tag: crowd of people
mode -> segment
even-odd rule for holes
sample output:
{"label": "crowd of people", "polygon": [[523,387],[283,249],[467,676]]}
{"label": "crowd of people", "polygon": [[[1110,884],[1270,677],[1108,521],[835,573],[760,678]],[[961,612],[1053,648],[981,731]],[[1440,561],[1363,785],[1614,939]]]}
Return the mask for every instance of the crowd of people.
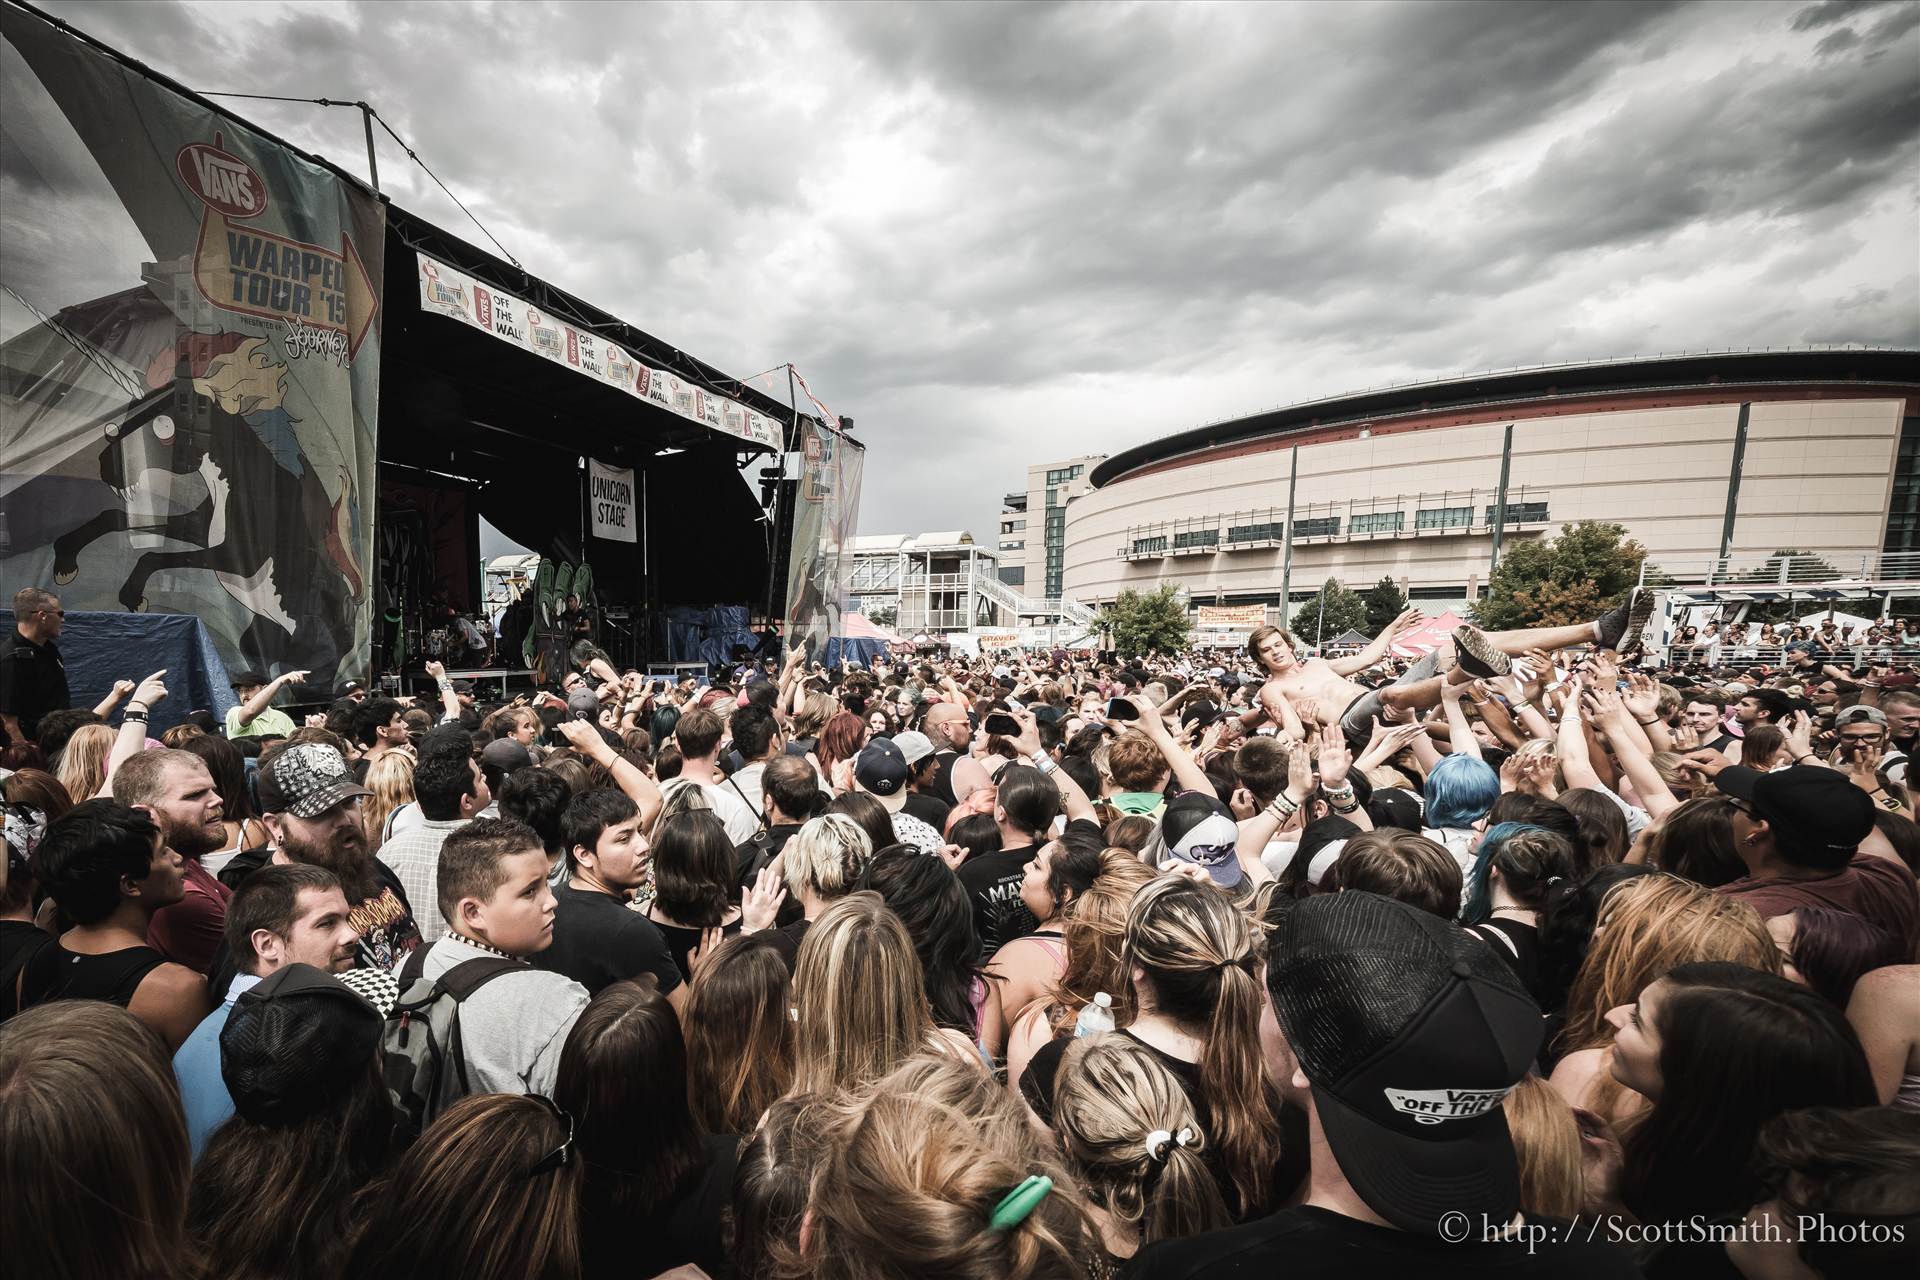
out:
{"label": "crowd of people", "polygon": [[1920,839],[1907,790],[1920,690],[1904,662],[1658,665],[1639,649],[1652,601],[1639,591],[1597,621],[1498,634],[1465,627],[1415,661],[1390,646],[1424,620],[1410,610],[1356,654],[1315,657],[1283,628],[1259,627],[1243,649],[1116,657],[1060,650],[822,670],[800,650],[693,681],[623,673],[587,642],[557,689],[487,703],[431,665],[435,695],[404,702],[346,685],[321,710],[304,672],[237,673],[233,712],[193,711],[150,739],[167,674],[133,672],[97,707],[68,706],[56,596],[22,589],[0,657],[6,872],[0,887],[0,1178],[10,1271],[23,1276],[331,1280],[336,1277],[1053,1278],[1407,1274],[1429,1276],[1910,1276],[1920,1258]]}

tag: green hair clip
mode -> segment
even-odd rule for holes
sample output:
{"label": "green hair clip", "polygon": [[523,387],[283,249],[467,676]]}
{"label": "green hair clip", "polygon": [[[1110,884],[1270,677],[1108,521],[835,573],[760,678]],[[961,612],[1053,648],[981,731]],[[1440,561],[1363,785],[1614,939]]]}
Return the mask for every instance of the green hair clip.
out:
{"label": "green hair clip", "polygon": [[1030,1175],[998,1202],[991,1215],[989,1229],[995,1233],[1009,1230],[1025,1221],[1055,1186],[1051,1178],[1043,1175]]}

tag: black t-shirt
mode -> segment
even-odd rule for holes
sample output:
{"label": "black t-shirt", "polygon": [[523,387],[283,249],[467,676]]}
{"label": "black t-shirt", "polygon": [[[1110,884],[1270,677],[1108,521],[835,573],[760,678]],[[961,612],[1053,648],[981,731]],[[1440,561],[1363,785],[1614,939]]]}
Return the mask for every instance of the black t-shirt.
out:
{"label": "black t-shirt", "polygon": [[[1280,1109],[1281,1157],[1274,1167],[1270,1188],[1271,1204],[1280,1204],[1289,1198],[1308,1175],[1309,1130],[1304,1109],[1285,1104]],[[1018,1084],[1021,1097],[1045,1124],[1053,1126],[1053,1099],[1062,1060],[1073,1039],[1069,1034],[1050,1041],[1035,1053]],[[1199,1064],[1176,1058],[1124,1031],[1117,1032],[1143,1048],[1180,1081],[1204,1133],[1210,1133],[1211,1114]],[[1237,1219],[1243,1216],[1238,1193],[1220,1147],[1210,1143],[1204,1156],[1230,1213]],[[1254,1206],[1251,1212],[1262,1212],[1271,1205]]]}
{"label": "black t-shirt", "polygon": [[1702,748],[1725,754],[1730,746],[1737,740],[1724,732],[1710,742],[1702,744]]}
{"label": "black t-shirt", "polygon": [[0,638],[0,712],[18,718],[23,734],[30,740],[37,739],[39,722],[47,714],[70,707],[70,694],[63,661],[56,642],[52,641],[37,644],[26,639],[15,626]]}
{"label": "black t-shirt", "polygon": [[954,750],[940,750],[935,753],[936,768],[930,791],[932,795],[950,806],[957,802],[952,790],[951,773],[953,766],[960,753]]}
{"label": "black t-shirt", "polygon": [[606,892],[575,888],[565,883],[554,889],[556,904],[552,945],[531,958],[535,967],[566,975],[594,994],[613,984],[647,973],[655,975],[662,995],[671,993],[682,983],[682,975],[669,952],[659,927]]}
{"label": "black t-shirt", "polygon": [[1412,1280],[1482,1280],[1487,1277],[1540,1277],[1555,1280],[1627,1280],[1641,1275],[1630,1254],[1602,1239],[1590,1241],[1587,1227],[1559,1219],[1529,1218],[1526,1225],[1546,1234],[1533,1244],[1525,1240],[1480,1242],[1478,1220],[1470,1220],[1471,1239],[1455,1243],[1380,1226],[1304,1204],[1234,1228],[1158,1243],[1139,1253],[1123,1273],[1125,1280],[1181,1280],[1185,1278],[1267,1280],[1280,1276],[1394,1276]]}
{"label": "black t-shirt", "polygon": [[370,860],[372,872],[380,884],[379,891],[350,909],[347,920],[361,935],[358,966],[392,970],[421,944],[421,934],[400,881],[395,873],[376,858]]}
{"label": "black t-shirt", "polygon": [[[692,981],[688,969],[688,955],[700,945],[702,930],[659,923],[650,919],[646,922],[653,924],[661,934],[669,954],[685,980]],[[722,927],[723,937],[731,937],[740,932],[742,921],[736,918],[733,922]]]}
{"label": "black t-shirt", "polygon": [[1510,967],[1538,1004],[1544,1009],[1552,1003],[1542,981],[1539,955],[1538,928],[1531,923],[1497,916],[1465,930],[1478,937]]}
{"label": "black t-shirt", "polygon": [[55,937],[28,921],[0,920],[0,1021],[20,1011],[16,994],[24,985],[20,980],[22,973],[40,952],[55,945]]}
{"label": "black t-shirt", "polygon": [[794,970],[797,960],[797,954],[811,923],[803,917],[795,922],[769,930],[765,935],[786,964],[790,973]]}
{"label": "black t-shirt", "polygon": [[582,1233],[583,1275],[589,1280],[630,1280],[655,1276],[690,1263],[714,1277],[729,1275],[723,1230],[737,1168],[740,1139],[730,1136],[710,1136],[702,1139],[703,1164],[684,1177],[674,1195],[653,1213],[637,1219],[607,1224],[598,1230],[591,1214],[587,1215],[587,1229]]}
{"label": "black t-shirt", "polygon": [[939,832],[944,832],[947,818],[953,808],[952,804],[931,793],[909,792],[903,806],[905,812],[925,822]]}
{"label": "black t-shirt", "polygon": [[[982,943],[982,957],[990,957],[1003,944],[1033,931],[1037,923],[1020,899],[1019,888],[1027,864],[1035,857],[1042,843],[979,855],[964,862],[956,873],[970,896],[976,931]],[[1097,823],[1085,819],[1069,821],[1060,839],[1069,846],[1104,847],[1104,835]]]}

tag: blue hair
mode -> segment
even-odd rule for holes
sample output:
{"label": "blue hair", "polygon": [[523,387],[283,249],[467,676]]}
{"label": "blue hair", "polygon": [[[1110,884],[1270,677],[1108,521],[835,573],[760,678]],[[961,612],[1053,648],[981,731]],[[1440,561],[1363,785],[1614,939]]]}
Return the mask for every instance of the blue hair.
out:
{"label": "blue hair", "polygon": [[1478,849],[1475,863],[1468,874],[1466,892],[1459,918],[1460,925],[1472,925],[1482,923],[1489,918],[1492,910],[1488,885],[1493,858],[1506,841],[1523,832],[1546,829],[1530,823],[1502,822],[1487,830]]}
{"label": "blue hair", "polygon": [[1478,758],[1462,754],[1452,754],[1441,759],[1428,776],[1423,791],[1427,826],[1434,828],[1464,828],[1485,817],[1500,794],[1500,780],[1494,769]]}

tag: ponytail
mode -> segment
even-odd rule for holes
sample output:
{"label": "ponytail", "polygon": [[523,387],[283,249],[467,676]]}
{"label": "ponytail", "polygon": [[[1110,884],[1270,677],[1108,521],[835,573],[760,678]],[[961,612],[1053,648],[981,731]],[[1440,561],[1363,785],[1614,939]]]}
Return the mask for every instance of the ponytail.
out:
{"label": "ponytail", "polygon": [[1264,1211],[1271,1189],[1271,1172],[1279,1153],[1278,1102],[1260,1056],[1258,1031],[1261,995],[1250,957],[1225,964],[1219,968],[1218,989],[1201,1062],[1201,1085],[1210,1105],[1214,1135],[1239,1195],[1243,1217]]}

